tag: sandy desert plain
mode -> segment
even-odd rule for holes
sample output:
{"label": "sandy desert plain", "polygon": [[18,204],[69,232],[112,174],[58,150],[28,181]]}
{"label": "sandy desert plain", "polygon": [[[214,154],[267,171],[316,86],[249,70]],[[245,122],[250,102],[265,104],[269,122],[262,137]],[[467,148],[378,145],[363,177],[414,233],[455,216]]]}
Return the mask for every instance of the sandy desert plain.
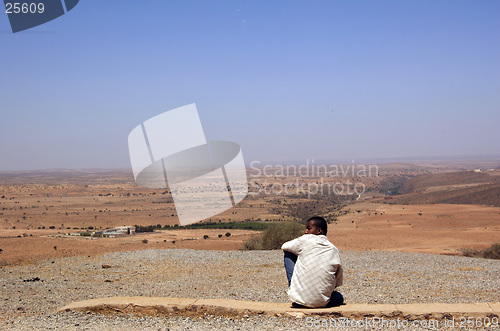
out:
{"label": "sandy desert plain", "polygon": [[[197,315],[186,316],[182,313],[156,316],[136,315],[110,310],[110,315],[92,312],[56,312],[59,308],[74,301],[115,296],[168,297],[248,300],[256,302],[288,302],[281,251],[243,251],[244,243],[261,232],[247,229],[224,229],[225,224],[238,222],[261,223],[303,219],[320,214],[330,221],[328,237],[340,249],[345,269],[345,281],[341,290],[349,304],[450,303],[499,302],[498,261],[460,256],[463,248],[482,249],[500,241],[500,160],[488,162],[381,164],[365,173],[362,165],[284,167],[277,165],[265,168],[249,167],[248,172],[249,195],[234,207],[205,221],[221,226],[215,229],[179,227],[172,197],[168,189],[150,189],[137,186],[130,170],[50,170],[0,173],[0,313],[0,329],[16,330],[49,329],[73,330],[164,330],[249,329],[272,330],[309,329],[303,320],[286,317]],[[99,235],[108,228],[135,226],[157,226],[154,231],[111,237]]]}
{"label": "sandy desert plain", "polygon": [[[379,250],[459,255],[462,248],[482,249],[500,241],[500,170],[498,161],[453,162],[411,164],[399,163],[372,166],[370,174],[366,165],[327,166],[309,165],[305,168],[277,166],[262,168],[248,168],[249,195],[233,208],[206,221],[210,222],[279,221],[304,218],[314,214],[321,214],[331,221],[328,237],[339,249],[356,251]],[[45,171],[0,172],[0,265],[5,266],[67,256],[91,256],[108,252],[150,249],[172,249],[183,248],[209,250],[238,250],[244,248],[244,243],[259,231],[232,229],[189,229],[173,228],[178,222],[174,205],[168,190],[143,188],[136,185],[130,170],[43,170]],[[78,233],[99,231],[116,227],[134,225],[168,225],[172,228],[112,238],[81,236]],[[362,194],[351,194],[356,187]]]}

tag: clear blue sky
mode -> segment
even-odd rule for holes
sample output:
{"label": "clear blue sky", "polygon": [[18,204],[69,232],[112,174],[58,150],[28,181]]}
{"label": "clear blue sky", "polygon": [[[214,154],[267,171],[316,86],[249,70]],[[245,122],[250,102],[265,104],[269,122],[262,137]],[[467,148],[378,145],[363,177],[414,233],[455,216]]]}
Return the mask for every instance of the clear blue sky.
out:
{"label": "clear blue sky", "polygon": [[0,126],[0,171],[53,168],[130,168],[127,141],[128,133],[141,122],[165,111],[195,102],[208,140],[228,140],[241,144],[246,163],[256,160],[273,163],[287,160],[384,158],[500,154],[500,1],[196,1],[82,0],[73,10],[57,19],[24,32],[12,34],[6,13],[0,13]]}

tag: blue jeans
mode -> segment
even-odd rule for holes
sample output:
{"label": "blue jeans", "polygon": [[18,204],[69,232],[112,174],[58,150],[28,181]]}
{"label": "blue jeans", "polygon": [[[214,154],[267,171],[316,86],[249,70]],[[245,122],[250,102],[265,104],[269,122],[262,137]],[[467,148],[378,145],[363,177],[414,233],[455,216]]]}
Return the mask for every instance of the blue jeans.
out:
{"label": "blue jeans", "polygon": [[[287,251],[284,251],[284,264],[288,281],[288,286],[290,286],[293,273],[297,258],[297,255]],[[331,295],[330,300],[325,307],[332,307],[339,306],[344,304],[344,299],[341,293],[337,292],[338,291],[333,291]],[[298,308],[308,308],[301,305],[294,303],[293,302],[292,306]]]}
{"label": "blue jeans", "polygon": [[297,255],[287,251],[284,251],[284,264],[288,281],[288,286],[290,286],[295,264],[297,259]]}

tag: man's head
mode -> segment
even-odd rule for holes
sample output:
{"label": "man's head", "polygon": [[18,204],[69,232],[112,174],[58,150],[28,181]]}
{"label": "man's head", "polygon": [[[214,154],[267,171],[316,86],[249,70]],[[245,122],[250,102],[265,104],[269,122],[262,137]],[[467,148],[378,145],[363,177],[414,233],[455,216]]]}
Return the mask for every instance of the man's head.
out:
{"label": "man's head", "polygon": [[305,234],[326,235],[327,233],[327,223],[324,218],[315,216],[310,218],[307,223],[306,226]]}

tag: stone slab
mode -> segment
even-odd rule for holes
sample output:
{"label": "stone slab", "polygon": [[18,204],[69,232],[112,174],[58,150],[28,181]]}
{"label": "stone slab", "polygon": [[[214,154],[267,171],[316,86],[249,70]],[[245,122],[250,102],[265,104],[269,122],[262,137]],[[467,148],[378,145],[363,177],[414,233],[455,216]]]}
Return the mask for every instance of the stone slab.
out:
{"label": "stone slab", "polygon": [[500,317],[500,302],[495,302],[497,303],[488,303],[488,305],[491,309],[493,313],[499,315]]}
{"label": "stone slab", "polygon": [[110,297],[108,298],[100,298],[81,301],[77,302],[73,302],[59,309],[59,311],[76,310],[82,310],[89,307],[95,307],[101,305],[107,305],[114,306],[120,305],[128,306],[126,305],[147,306],[169,306],[186,307],[193,304],[197,301],[196,299],[182,298],[153,297]]}
{"label": "stone slab", "polygon": [[338,307],[313,309],[301,308],[292,308],[290,303],[277,303],[246,301],[223,299],[200,299],[157,297],[113,297],[87,300],[71,303],[59,309],[59,311],[93,311],[99,313],[110,312],[127,314],[131,313],[156,315],[165,313],[183,315],[202,315],[207,313],[214,314],[235,316],[256,315],[291,316],[299,318],[306,316],[313,316],[359,318],[369,317],[402,318],[409,320],[424,319],[449,319],[453,317],[484,317],[494,315],[499,315],[500,303],[447,304],[441,303],[407,304],[349,304]]}

